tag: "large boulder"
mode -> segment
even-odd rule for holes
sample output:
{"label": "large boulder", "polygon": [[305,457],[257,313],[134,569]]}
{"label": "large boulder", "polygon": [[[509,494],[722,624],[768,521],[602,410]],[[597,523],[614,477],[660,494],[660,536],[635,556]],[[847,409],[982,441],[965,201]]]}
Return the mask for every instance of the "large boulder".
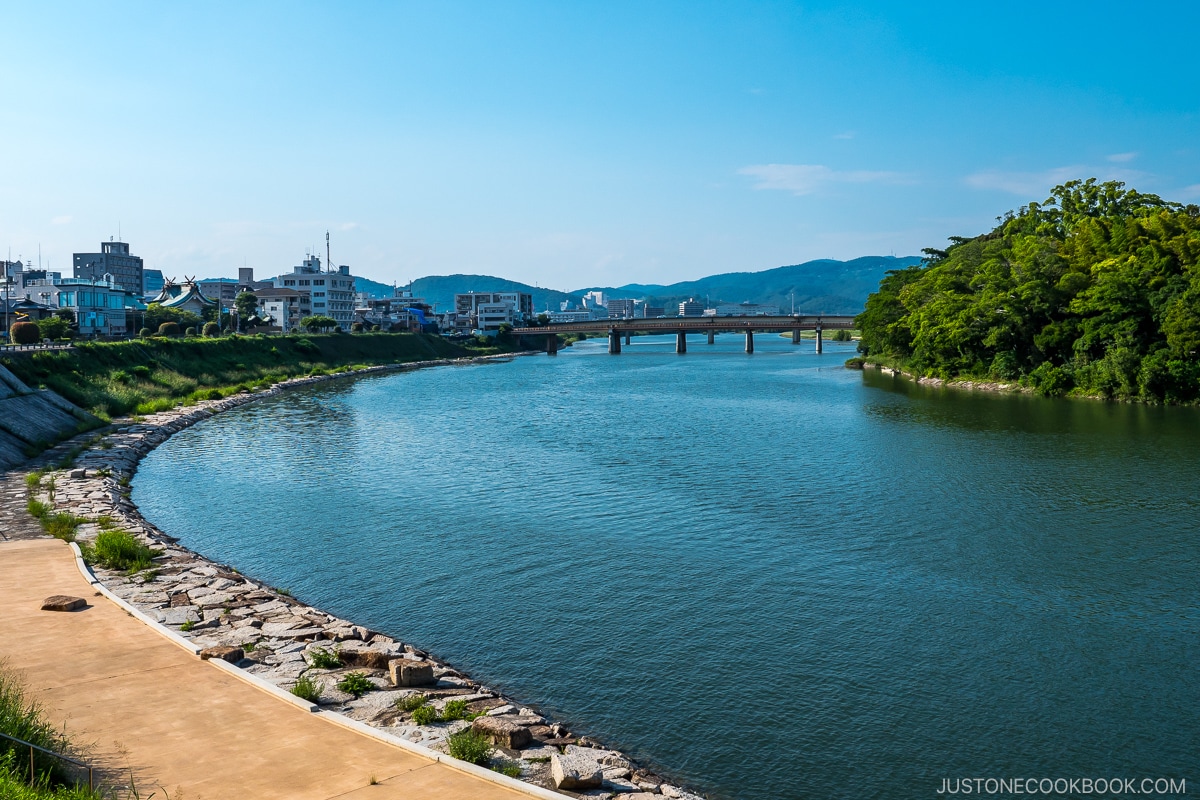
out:
{"label": "large boulder", "polygon": [[483,716],[475,719],[472,724],[473,731],[489,738],[494,745],[511,749],[521,749],[531,744],[532,737],[527,727],[521,725],[514,721],[498,717]]}
{"label": "large boulder", "polygon": [[405,659],[394,659],[389,661],[387,665],[392,683],[398,687],[409,687],[431,685],[436,682],[433,673],[433,667],[432,663]]}
{"label": "large boulder", "polygon": [[583,754],[577,753],[551,755],[551,776],[557,789],[577,790],[575,791],[601,788],[603,783],[603,773],[597,761]]}
{"label": "large boulder", "polygon": [[244,652],[241,647],[227,646],[214,646],[205,648],[200,651],[199,655],[202,660],[217,659],[223,660],[236,665],[244,658]]}

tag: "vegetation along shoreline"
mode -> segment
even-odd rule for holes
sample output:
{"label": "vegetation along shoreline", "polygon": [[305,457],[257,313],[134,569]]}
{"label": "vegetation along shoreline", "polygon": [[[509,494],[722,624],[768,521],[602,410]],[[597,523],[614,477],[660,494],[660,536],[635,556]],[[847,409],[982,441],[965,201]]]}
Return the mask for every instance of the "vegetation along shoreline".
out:
{"label": "vegetation along shoreline", "polygon": [[536,710],[483,685],[421,649],[307,605],[284,589],[265,585],[179,545],[176,539],[145,521],[129,496],[129,486],[140,459],[175,433],[223,411],[289,390],[328,380],[368,374],[507,359],[507,354],[366,367],[350,371],[292,378],[266,387],[133,418],[116,419],[59,469],[28,474],[28,509],[51,535],[77,543],[100,583],[164,628],[188,640],[204,658],[220,658],[287,691],[316,710],[339,714],[441,754],[484,766],[542,788],[576,796],[585,792],[620,798],[663,797],[699,800],[699,796],[671,783],[622,754],[540,715]]}

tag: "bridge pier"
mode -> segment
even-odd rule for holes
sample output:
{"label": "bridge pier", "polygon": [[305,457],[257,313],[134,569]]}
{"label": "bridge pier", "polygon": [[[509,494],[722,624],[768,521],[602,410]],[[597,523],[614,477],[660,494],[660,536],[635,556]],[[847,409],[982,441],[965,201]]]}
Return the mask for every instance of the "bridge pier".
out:
{"label": "bridge pier", "polygon": [[745,349],[746,353],[750,354],[754,353],[754,347],[753,330],[747,329],[745,333]]}
{"label": "bridge pier", "polygon": [[816,347],[815,351],[818,355],[823,353],[822,328],[818,325],[816,328]]}
{"label": "bridge pier", "polygon": [[801,330],[798,328],[794,328],[792,331],[792,344],[797,345],[801,343]]}
{"label": "bridge pier", "polygon": [[676,350],[677,354],[684,354],[687,352],[686,337],[686,332],[682,330],[677,332]]}
{"label": "bridge pier", "polygon": [[621,340],[619,332],[614,329],[610,329],[609,334],[609,353],[613,355],[617,355],[621,353]]}
{"label": "bridge pier", "polygon": [[547,336],[547,340],[546,351],[549,356],[553,356],[557,355],[558,349],[558,335],[552,333]]}
{"label": "bridge pier", "polygon": [[715,342],[715,331],[711,329],[707,331],[707,344],[712,346]]}
{"label": "bridge pier", "polygon": [[626,331],[624,337],[625,338],[624,345],[631,345],[631,332]]}

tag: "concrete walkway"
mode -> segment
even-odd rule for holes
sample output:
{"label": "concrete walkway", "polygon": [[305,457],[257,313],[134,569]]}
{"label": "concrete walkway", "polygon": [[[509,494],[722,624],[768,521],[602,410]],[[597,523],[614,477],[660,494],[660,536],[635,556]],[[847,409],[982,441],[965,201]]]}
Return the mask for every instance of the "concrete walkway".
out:
{"label": "concrete walkway", "polygon": [[[79,573],[69,546],[55,539],[0,540],[0,657],[20,671],[53,720],[62,724],[79,744],[95,744],[90,760],[127,785],[131,771],[142,798],[161,787],[171,799],[212,800],[219,798],[405,798],[409,800],[517,800],[528,795],[341,727],[244,682],[181,649],[96,592]],[[40,612],[43,599],[56,593],[84,597],[90,606],[72,613]]]}

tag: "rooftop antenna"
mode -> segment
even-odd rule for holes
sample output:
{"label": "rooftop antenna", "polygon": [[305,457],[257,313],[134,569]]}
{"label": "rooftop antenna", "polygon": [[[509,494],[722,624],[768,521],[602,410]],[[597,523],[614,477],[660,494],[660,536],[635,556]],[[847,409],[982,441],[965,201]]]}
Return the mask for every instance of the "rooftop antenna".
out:
{"label": "rooftop antenna", "polygon": [[326,237],[327,255],[326,262],[326,266],[327,272],[332,272],[332,264],[330,256],[330,234],[327,228]]}

